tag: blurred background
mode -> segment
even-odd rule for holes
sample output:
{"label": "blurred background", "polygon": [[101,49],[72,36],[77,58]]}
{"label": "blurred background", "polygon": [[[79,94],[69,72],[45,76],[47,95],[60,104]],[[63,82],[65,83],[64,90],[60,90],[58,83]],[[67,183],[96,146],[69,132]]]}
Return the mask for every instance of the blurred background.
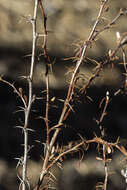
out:
{"label": "blurred background", "polygon": [[[50,114],[51,126],[57,123],[63,104],[56,100],[65,98],[68,85],[69,77],[66,73],[74,64],[72,60],[63,61],[65,58],[74,57],[76,49],[88,38],[92,27],[96,19],[100,6],[100,1],[86,0],[44,0],[44,5],[47,16],[48,41],[47,42],[48,52],[53,65],[53,70],[50,74],[50,97],[57,97],[54,103],[57,107],[51,107]],[[100,76],[91,86],[86,93],[92,100],[91,102],[85,95],[80,97],[82,103],[75,104],[75,114],[70,115],[66,122],[66,128],[58,137],[58,142],[66,144],[69,141],[76,140],[80,137],[74,134],[79,133],[84,137],[89,138],[93,137],[93,132],[98,133],[98,127],[95,121],[100,116],[102,109],[99,109],[99,103],[105,95],[107,90],[113,98],[108,107],[108,113],[104,120],[103,124],[109,141],[115,141],[119,135],[126,147],[127,129],[127,98],[125,93],[119,95],[115,97],[112,96],[121,86],[124,82],[125,78],[123,74],[125,71],[122,62],[121,52],[118,53],[119,58],[116,62],[113,68],[109,67],[104,68]],[[32,37],[32,29],[31,24],[26,20],[32,16],[34,5],[33,0],[0,0],[0,74],[4,79],[15,83],[16,88],[22,88],[27,95],[27,84],[20,77],[29,74]],[[21,157],[24,149],[21,145],[23,142],[23,137],[21,131],[13,127],[22,123],[24,118],[22,113],[17,112],[21,103],[16,96],[11,88],[6,84],[0,82],[0,146],[1,144],[0,158],[1,162],[0,167],[0,179],[1,189],[16,189],[18,184],[14,168],[17,162],[15,159]],[[94,64],[94,60],[98,61],[103,60],[109,50],[116,48],[116,31],[119,31],[120,33],[127,32],[127,15],[121,17],[111,29],[107,30],[100,34],[87,53],[88,61],[82,65],[81,70],[85,81],[88,81],[93,72]],[[31,151],[30,155],[34,162],[40,160],[40,155],[43,155],[43,147],[34,141],[41,140],[45,141],[44,121],[36,119],[45,113],[43,100],[39,100],[32,106],[35,111],[31,113],[30,126],[36,131],[30,135],[30,145],[35,145]],[[45,66],[43,62],[42,52],[42,48],[43,39],[39,38],[37,43],[36,56],[36,62],[34,76],[34,92],[38,96],[42,96],[41,92],[45,90]],[[104,14],[99,26],[100,28],[114,19],[119,12],[121,7],[127,9],[127,1],[115,0],[111,0],[108,4],[107,10]],[[38,17],[37,28],[38,32],[43,33],[43,19],[39,10]],[[3,178],[5,182],[3,186]]]}

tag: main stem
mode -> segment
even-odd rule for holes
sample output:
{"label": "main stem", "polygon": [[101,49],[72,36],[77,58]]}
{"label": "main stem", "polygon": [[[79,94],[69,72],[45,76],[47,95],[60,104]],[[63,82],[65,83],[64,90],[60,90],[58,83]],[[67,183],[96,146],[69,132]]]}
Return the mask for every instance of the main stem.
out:
{"label": "main stem", "polygon": [[38,5],[38,0],[35,0],[34,10],[34,14],[32,19],[30,21],[32,24],[32,32],[33,36],[31,37],[33,37],[32,44],[32,55],[31,59],[30,72],[28,78],[29,91],[28,104],[25,110],[25,116],[24,133],[24,153],[23,162],[22,179],[22,190],[26,190],[26,185],[28,185],[27,176],[27,168],[28,152],[28,127],[29,117],[31,109],[31,107],[33,100],[33,75],[35,60],[35,53],[37,37],[36,28],[37,11]]}

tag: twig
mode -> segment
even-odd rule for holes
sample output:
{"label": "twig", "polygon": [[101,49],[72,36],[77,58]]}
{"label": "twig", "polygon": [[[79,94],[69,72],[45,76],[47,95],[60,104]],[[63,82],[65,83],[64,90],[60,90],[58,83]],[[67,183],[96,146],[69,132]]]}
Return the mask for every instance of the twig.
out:
{"label": "twig", "polygon": [[[103,139],[105,134],[104,131],[104,129],[102,125],[102,122],[106,114],[107,107],[109,103],[109,92],[108,91],[106,92],[105,103],[104,108],[102,112],[101,116],[98,122],[98,123],[100,130],[101,134],[101,138]],[[107,151],[106,146],[105,144],[101,145],[103,146],[103,159],[105,174],[105,178],[103,188],[105,190],[107,189],[107,185],[108,175],[108,169],[107,165],[106,152]]]}
{"label": "twig", "polygon": [[99,63],[98,67],[97,67],[96,71],[88,81],[87,84],[86,84],[80,89],[81,93],[87,92],[86,91],[86,90],[90,85],[93,80],[97,77],[98,77],[104,65],[106,65],[106,64],[111,62],[113,58],[116,54],[120,47],[120,44],[118,44],[115,49],[111,52],[110,50],[109,52],[109,56],[108,54],[107,59]]}
{"label": "twig", "polygon": [[48,171],[59,159],[68,154],[75,151],[78,151],[78,147],[79,148],[84,144],[85,144],[84,140],[82,141],[76,145],[71,148],[70,148],[67,150],[58,155],[53,161],[47,168]]}
{"label": "twig", "polygon": [[[89,87],[91,82],[98,76],[99,76],[99,74],[101,71],[104,65],[108,63],[115,55],[119,49],[121,45],[120,41],[116,48],[113,52],[109,54],[109,58],[106,58],[108,59],[104,61],[99,64],[98,69],[97,69],[95,74],[91,77],[86,85],[84,85],[80,91],[83,93],[85,92],[88,87]],[[113,25],[114,25],[117,20],[126,13],[124,10],[120,9],[119,13],[117,15],[111,22],[101,29],[99,30],[94,30],[94,33],[91,39],[91,40],[95,40],[95,39],[97,36],[98,35],[102,32],[108,29]]]}
{"label": "twig", "polygon": [[94,33],[93,40],[97,37],[98,33],[99,34],[106,30],[111,28],[111,26],[115,24],[115,23],[119,18],[125,14],[127,14],[124,10],[120,9],[119,13],[118,13],[114,19],[108,24],[101,29],[95,31],[97,32]]}
{"label": "twig", "polygon": [[103,188],[105,190],[107,189],[108,173],[107,161],[106,156],[106,147],[104,143],[103,148],[103,160],[104,164],[105,176]]}
{"label": "twig", "polygon": [[[11,87],[13,87],[11,88],[15,91],[13,92],[16,93],[21,100],[25,108],[27,107],[27,103],[24,98],[22,92],[21,93],[19,88],[19,92],[14,85],[15,84],[12,84],[9,82],[5,80],[1,77],[0,76],[0,81],[7,84]],[[22,91],[22,90],[21,89],[21,91]]]}
{"label": "twig", "polygon": [[105,103],[104,108],[102,112],[101,116],[98,122],[99,127],[100,129],[102,139],[104,136],[104,130],[102,126],[102,122],[106,114],[107,107],[109,103],[109,91],[106,92]]}
{"label": "twig", "polygon": [[125,51],[123,47],[121,47],[122,51],[123,62],[125,73],[124,74],[125,78],[124,81],[121,86],[114,94],[114,96],[118,95],[119,93],[124,92],[126,93],[127,87],[127,68],[126,63],[127,65],[126,60],[126,56]]}
{"label": "twig", "polygon": [[122,46],[121,50],[122,48],[123,61],[125,72],[125,77],[124,88],[126,92],[127,84],[127,67],[126,63],[127,65],[126,60],[126,56],[124,48]]}

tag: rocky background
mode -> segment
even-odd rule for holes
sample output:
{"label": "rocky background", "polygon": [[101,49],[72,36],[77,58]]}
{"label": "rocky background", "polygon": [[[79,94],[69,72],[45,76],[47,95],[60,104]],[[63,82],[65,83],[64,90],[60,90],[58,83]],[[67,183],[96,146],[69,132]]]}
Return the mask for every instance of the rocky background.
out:
{"label": "rocky background", "polygon": [[[51,83],[52,88],[57,88],[64,87],[65,85],[64,77],[60,78],[65,75],[63,74],[66,72],[65,65],[60,58],[75,56],[76,44],[80,44],[87,39],[91,29],[94,23],[99,10],[100,5],[100,1],[94,2],[91,0],[68,0],[53,0],[55,1],[44,0],[45,10],[48,18],[47,22],[48,36],[48,51],[52,58],[52,62],[56,57],[56,62],[52,78]],[[0,38],[0,49],[1,53],[0,62],[0,74],[7,76],[16,80],[19,76],[26,74],[29,70],[29,59],[23,56],[30,55],[31,51],[32,34],[31,25],[27,20],[33,13],[33,4],[32,0],[24,1],[26,0],[12,0],[11,2],[7,0],[0,0],[0,29],[1,33]],[[105,56],[109,49],[113,49],[116,45],[116,31],[122,32],[126,32],[127,29],[125,24],[127,16],[126,16],[119,19],[115,25],[109,30],[102,33],[93,44],[92,48],[88,50],[88,55],[93,59],[100,58],[101,56]],[[115,0],[109,2],[108,12],[105,13],[103,19],[100,23],[99,27],[103,27],[104,25],[108,23],[115,18],[121,8],[126,8],[127,4],[126,1]],[[43,72],[44,74],[43,62],[37,61],[36,65],[35,74],[35,81],[36,85],[40,85],[42,81],[44,82]],[[38,32],[43,33],[43,29],[42,25],[43,21],[40,12],[38,15],[39,19],[38,24]],[[42,45],[42,40],[41,37],[38,41],[37,50],[37,56],[40,53]],[[67,67],[71,65],[70,61],[67,65]],[[59,72],[64,72],[60,76]],[[109,82],[114,82],[115,78]],[[117,75],[117,71],[113,76]]]}
{"label": "rocky background", "polygon": [[[72,55],[73,51],[71,48],[73,43],[79,40],[85,40],[88,36],[91,29],[93,25],[99,10],[100,3],[99,1],[93,2],[92,0],[86,1],[88,0],[68,0],[70,1],[64,0],[56,0],[52,1],[48,0],[44,0],[45,8],[47,16],[48,16],[47,27],[49,31],[48,40],[48,44],[49,52],[58,56],[68,55]],[[30,16],[33,12],[33,5],[32,0],[25,1],[15,0],[11,1],[5,0],[1,0],[0,5],[0,21],[1,37],[0,35],[1,46],[7,48],[9,47],[18,49],[19,51],[28,50],[28,48],[31,48],[31,24],[27,23],[25,18]],[[126,21],[126,16],[118,21],[116,25],[109,31],[104,32],[98,40],[94,47],[90,53],[97,57],[98,55],[102,55],[105,49],[111,49],[115,44],[115,31],[124,32],[127,30],[125,25]],[[103,22],[107,23],[113,19],[117,14],[121,8],[126,8],[127,4],[126,1],[114,0],[108,2],[109,8],[108,13],[109,14],[105,13],[105,19]],[[38,28],[41,33],[43,29],[40,23],[41,23],[42,19],[39,13],[40,22],[39,20]],[[37,45],[41,45],[40,40]],[[103,23],[99,23],[102,25]]]}
{"label": "rocky background", "polygon": [[[53,62],[55,62],[51,76],[50,84],[51,86],[51,95],[64,98],[68,79],[65,74],[67,72],[67,68],[71,67],[72,63],[71,61],[63,61],[63,59],[75,55],[76,44],[86,40],[94,23],[99,10],[100,1],[86,0],[44,0],[45,8],[48,18],[47,22],[48,34],[48,52]],[[27,17],[33,14],[33,0],[0,0],[0,75],[4,76],[4,78],[12,82],[15,81],[16,87],[23,87],[26,91],[27,85],[19,79],[19,77],[28,73],[29,69],[30,57],[25,55],[31,55],[31,45],[32,39],[31,24],[27,22]],[[22,135],[20,131],[14,128],[20,121],[23,116],[19,113],[15,113],[20,105],[11,88],[0,82],[0,143],[1,147],[0,156],[0,190],[13,190],[17,189],[18,183],[15,173],[15,167],[17,162],[14,158],[22,156]],[[99,102],[104,97],[107,90],[109,90],[111,97],[115,90],[119,89],[123,79],[123,65],[118,65],[117,67],[111,70],[106,68],[99,79],[92,86],[88,91],[88,95],[93,99],[93,103],[85,100],[83,104],[76,106],[76,110],[80,115],[71,115],[67,122],[67,125],[72,127],[66,129],[67,134],[66,139],[64,134],[60,134],[58,140],[66,143],[67,139],[72,140],[76,140],[75,131],[89,138],[93,135],[93,131],[97,132],[96,125],[93,118],[98,118],[101,110],[98,109]],[[127,109],[126,111],[127,101],[125,95],[121,95],[115,98],[114,98],[111,105],[109,105],[108,115],[105,122],[106,130],[107,134],[110,136],[110,140],[115,140],[119,135],[125,140],[127,136],[127,132],[126,128],[127,124]],[[105,56],[109,49],[113,49],[116,45],[116,31],[123,32],[127,32],[127,15],[118,20],[116,24],[109,30],[104,32],[98,37],[97,41],[93,44],[92,48],[88,50],[88,56],[97,60]],[[39,160],[43,150],[43,148],[34,141],[42,138],[42,130],[43,122],[35,119],[35,118],[43,113],[41,105],[42,102],[38,102],[33,108],[37,111],[31,115],[31,128],[35,129],[35,133],[31,135],[31,139],[29,143],[35,145],[31,152],[31,156],[35,161]],[[109,22],[115,17],[121,8],[127,8],[127,1],[113,0],[109,2],[109,7],[108,12],[105,13],[104,20],[100,23],[100,27]],[[45,82],[44,77],[44,71],[45,73],[43,62],[37,59],[36,64],[34,80],[34,91],[40,95],[40,87],[43,91]],[[87,64],[82,66],[81,71],[86,77],[86,81],[91,75],[91,65]],[[51,110],[51,118],[55,122],[58,118],[59,114],[59,110]],[[41,34],[43,32],[41,15],[39,12],[38,30]],[[36,55],[39,55],[41,51],[42,39],[38,40]],[[32,161],[33,165],[29,167],[38,168],[37,162]],[[125,187],[120,187],[121,189],[125,189]]]}
{"label": "rocky background", "polygon": [[[87,1],[88,0],[69,0],[69,2],[65,0],[53,0],[55,1],[44,0],[45,9],[48,17],[47,23],[48,35],[48,49],[49,53],[53,56],[62,58],[71,56],[75,56],[74,51],[76,48],[75,44],[86,40],[94,23],[99,10],[100,3],[99,1],[95,2],[91,0]],[[28,68],[27,59],[23,59],[23,56],[31,54],[31,43],[32,37],[31,28],[31,24],[27,22],[27,17],[33,14],[33,5],[32,0],[25,1],[15,0],[11,1],[5,0],[0,0],[0,29],[1,33],[0,38],[1,55],[0,64],[0,74],[9,75],[11,72],[11,77],[16,77],[25,72],[27,72]],[[102,33],[94,44],[92,48],[88,51],[88,55],[94,58],[100,57],[105,55],[109,49],[111,49],[116,46],[116,31],[123,32],[127,30],[125,25],[126,21],[126,16],[117,21],[116,25],[115,25],[108,31]],[[121,8],[126,8],[126,1],[117,0],[117,3],[115,0],[109,2],[109,10],[104,15],[104,20],[100,23],[100,27],[109,22],[116,16]],[[40,19],[38,22],[38,32],[43,33],[42,22],[43,22],[40,14],[37,15]],[[59,62],[58,67],[61,71],[64,68],[63,63]],[[38,49],[41,49],[42,41],[40,38],[38,41]],[[38,67],[37,72],[41,69],[38,62]],[[38,79],[38,81],[42,79]]]}

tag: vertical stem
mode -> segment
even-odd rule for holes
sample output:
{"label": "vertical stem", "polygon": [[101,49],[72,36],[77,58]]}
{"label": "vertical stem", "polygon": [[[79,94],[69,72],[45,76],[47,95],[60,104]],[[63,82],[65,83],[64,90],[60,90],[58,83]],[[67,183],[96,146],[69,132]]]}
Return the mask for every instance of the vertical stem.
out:
{"label": "vertical stem", "polygon": [[127,69],[126,60],[126,56],[124,48],[122,47],[123,61],[125,72],[125,79],[124,86],[126,92],[127,82]]}
{"label": "vertical stem", "polygon": [[37,10],[38,4],[38,0],[35,0],[34,10],[34,14],[32,19],[30,21],[32,24],[32,55],[31,59],[30,72],[28,78],[29,91],[28,100],[28,104],[25,110],[25,116],[24,131],[23,129],[24,133],[24,154],[23,161],[22,178],[22,190],[26,190],[26,185],[28,185],[27,176],[27,169],[28,153],[28,129],[29,117],[31,109],[31,107],[33,99],[33,94],[32,90],[33,86],[33,75],[35,60],[35,56],[36,42],[37,38],[36,29]]}
{"label": "vertical stem", "polygon": [[107,188],[108,174],[108,170],[106,158],[106,148],[104,143],[103,146],[103,156],[104,166],[105,174],[104,185],[103,189],[106,190]]}
{"label": "vertical stem", "polygon": [[39,3],[41,12],[43,19],[44,35],[42,48],[43,48],[45,62],[46,66],[45,64],[46,70],[45,74],[46,80],[46,106],[45,119],[46,129],[46,133],[47,137],[46,138],[46,143],[48,147],[49,145],[49,71],[50,59],[47,52],[47,16],[46,16],[42,2],[42,0],[39,0]]}
{"label": "vertical stem", "polygon": [[[99,120],[99,125],[101,136],[101,138],[104,138],[105,133],[104,129],[102,125],[102,122],[106,114],[107,107],[109,103],[109,92],[108,91],[106,92],[105,103],[104,108],[102,112],[101,116]],[[106,146],[104,142],[103,147],[103,161],[104,165],[105,177],[104,181],[103,190],[106,190],[107,188],[108,173],[108,169],[106,155]]]}
{"label": "vertical stem", "polygon": [[49,75],[48,74],[44,77],[46,77],[46,111],[45,116],[46,130],[47,135],[46,140],[47,147],[49,144]]}

